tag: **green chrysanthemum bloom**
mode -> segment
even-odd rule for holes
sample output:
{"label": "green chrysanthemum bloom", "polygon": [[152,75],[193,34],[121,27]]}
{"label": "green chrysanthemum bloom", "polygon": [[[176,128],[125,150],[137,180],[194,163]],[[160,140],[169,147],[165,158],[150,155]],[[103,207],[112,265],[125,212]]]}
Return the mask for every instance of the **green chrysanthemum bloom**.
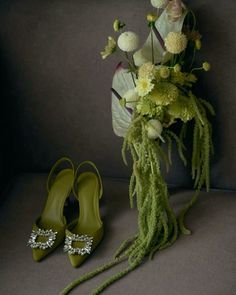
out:
{"label": "green chrysanthemum bloom", "polygon": [[173,102],[178,98],[179,94],[178,88],[174,85],[172,83],[166,82],[160,82],[159,84],[158,82],[154,89],[147,97],[157,105],[166,106]]}
{"label": "green chrysanthemum bloom", "polygon": [[192,109],[190,101],[188,97],[181,95],[180,95],[176,101],[170,105],[168,107],[168,114],[172,117],[171,120],[177,119],[181,119],[185,123],[190,120],[193,119],[194,115],[194,110]]}
{"label": "green chrysanthemum bloom", "polygon": [[155,110],[155,114],[158,119],[160,120],[158,121],[162,121],[164,117],[165,113],[165,107],[161,106],[156,106]]}
{"label": "green chrysanthemum bloom", "polygon": [[195,83],[197,80],[196,76],[194,74],[190,73],[176,72],[174,69],[171,74],[171,82],[174,84],[178,84],[182,86],[186,86],[191,87],[193,83]]}
{"label": "green chrysanthemum bloom", "polygon": [[141,114],[142,115],[147,115],[151,117],[155,115],[155,106],[150,100],[145,97],[146,98],[144,98],[138,102],[137,107],[136,105],[137,112]]}
{"label": "green chrysanthemum bloom", "polygon": [[157,116],[162,116],[164,112],[165,107],[161,106],[156,106],[155,111]]}
{"label": "green chrysanthemum bloom", "polygon": [[197,80],[197,78],[194,74],[190,73],[191,74],[186,74],[185,79],[185,83],[183,83],[187,86],[191,87],[193,83],[195,83]]}
{"label": "green chrysanthemum bloom", "polygon": [[174,84],[178,84],[182,86],[184,85],[186,76],[183,72],[177,71],[172,71],[171,76],[171,82]]}
{"label": "green chrysanthemum bloom", "polygon": [[195,83],[197,81],[197,77],[193,74],[191,73],[186,76],[186,80],[189,82]]}
{"label": "green chrysanthemum bloom", "polygon": [[160,68],[157,68],[154,74],[155,81],[158,83],[159,82],[162,80],[160,73]]}

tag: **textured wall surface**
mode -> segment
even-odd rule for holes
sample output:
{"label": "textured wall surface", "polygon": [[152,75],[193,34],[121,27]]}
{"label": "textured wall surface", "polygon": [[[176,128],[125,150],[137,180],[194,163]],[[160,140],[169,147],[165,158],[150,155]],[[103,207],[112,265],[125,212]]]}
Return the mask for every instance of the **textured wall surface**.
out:
{"label": "textured wall surface", "polygon": [[[113,57],[105,62],[101,60],[99,53],[104,46],[107,36],[113,34],[112,25],[114,18],[122,18],[128,25],[129,29],[138,32],[144,42],[147,32],[145,14],[152,10],[148,0],[122,0],[118,1],[104,0],[76,0],[58,1],[17,0],[6,1],[2,0],[0,4],[0,56],[5,70],[2,76],[2,100],[5,112],[3,126],[7,131],[4,140],[10,164],[17,163],[18,171],[47,171],[55,159],[65,154],[75,160],[91,159],[95,161],[105,176],[129,177],[129,170],[122,162],[120,153],[122,140],[113,134],[111,124],[110,99],[110,89],[113,72],[119,58]],[[216,153],[212,163],[212,187],[236,188],[236,138],[235,127],[236,123],[235,62],[236,42],[235,38],[236,24],[235,20],[236,2],[232,0],[207,0],[188,1],[199,17],[200,29],[203,36],[203,47],[201,55],[212,63],[212,71],[202,77],[199,92],[203,94],[216,106],[217,116],[214,120],[214,129]],[[176,157],[175,165],[167,178],[170,183],[181,185],[190,185],[189,168],[185,169]]]}

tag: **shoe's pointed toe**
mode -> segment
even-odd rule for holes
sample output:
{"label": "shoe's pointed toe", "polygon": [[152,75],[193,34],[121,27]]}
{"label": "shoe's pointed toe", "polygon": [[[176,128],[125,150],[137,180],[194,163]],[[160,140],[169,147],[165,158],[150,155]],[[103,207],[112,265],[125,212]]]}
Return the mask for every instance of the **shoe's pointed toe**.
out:
{"label": "shoe's pointed toe", "polygon": [[34,261],[39,262],[48,254],[45,250],[36,249],[32,249],[32,252]]}
{"label": "shoe's pointed toe", "polygon": [[[103,226],[101,226],[96,232],[85,234],[75,234],[71,233],[67,228],[66,233],[66,237],[64,249],[65,252],[68,252],[68,255],[71,265],[76,268],[78,267],[88,258],[98,245],[102,239],[103,235]],[[75,248],[72,246],[73,242],[72,241],[77,239],[77,237],[86,237],[84,238],[89,240],[85,240],[85,245],[80,248]],[[87,253],[85,252],[82,254],[75,253],[81,251],[86,251],[86,247],[90,248]],[[70,251],[75,251],[72,255]]]}
{"label": "shoe's pointed toe", "polygon": [[78,255],[68,255],[71,265],[75,268],[77,268],[84,262],[88,255],[82,255],[84,256]]}

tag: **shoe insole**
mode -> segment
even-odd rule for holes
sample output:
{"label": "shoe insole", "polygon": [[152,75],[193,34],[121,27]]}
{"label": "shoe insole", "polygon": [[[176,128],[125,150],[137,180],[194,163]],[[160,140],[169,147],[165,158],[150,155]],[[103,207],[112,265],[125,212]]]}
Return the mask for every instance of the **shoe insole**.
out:
{"label": "shoe insole", "polygon": [[76,231],[82,234],[85,233],[92,233],[98,230],[102,226],[102,222],[100,218],[99,205],[100,188],[100,184],[97,175],[91,172],[83,172],[79,177],[77,182],[78,188],[78,196],[80,211],[79,219],[78,224],[75,230]]}
{"label": "shoe insole", "polygon": [[66,199],[69,195],[71,191],[73,185],[74,177],[73,170],[71,169],[64,169],[57,175],[50,189],[45,206],[41,215],[40,226],[42,226],[42,228],[46,228],[51,227],[49,226],[53,224],[55,225],[62,226],[65,224],[63,214],[63,209],[65,202]]}

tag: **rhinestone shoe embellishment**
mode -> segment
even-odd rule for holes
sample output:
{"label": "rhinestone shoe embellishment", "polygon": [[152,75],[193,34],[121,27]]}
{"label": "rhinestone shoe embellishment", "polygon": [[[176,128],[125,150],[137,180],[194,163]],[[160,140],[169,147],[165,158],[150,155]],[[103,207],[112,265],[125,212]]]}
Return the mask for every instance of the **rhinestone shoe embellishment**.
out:
{"label": "rhinestone shoe embellishment", "polygon": [[[38,228],[40,229],[34,230],[32,230],[28,243],[29,244],[27,245],[33,249],[39,249],[44,250],[52,247],[56,239],[57,232],[55,232],[51,229],[49,230],[45,230]],[[38,242],[36,241],[39,236],[48,238],[48,240],[44,242]]]}
{"label": "rhinestone shoe embellishment", "polygon": [[[74,234],[70,236],[67,236],[65,240],[64,251],[71,255],[75,255],[78,254],[82,256],[86,254],[90,254],[91,252],[93,240],[93,237],[92,237],[85,235],[80,235]],[[72,246],[73,242],[81,242],[85,243],[84,247],[74,247]]]}

